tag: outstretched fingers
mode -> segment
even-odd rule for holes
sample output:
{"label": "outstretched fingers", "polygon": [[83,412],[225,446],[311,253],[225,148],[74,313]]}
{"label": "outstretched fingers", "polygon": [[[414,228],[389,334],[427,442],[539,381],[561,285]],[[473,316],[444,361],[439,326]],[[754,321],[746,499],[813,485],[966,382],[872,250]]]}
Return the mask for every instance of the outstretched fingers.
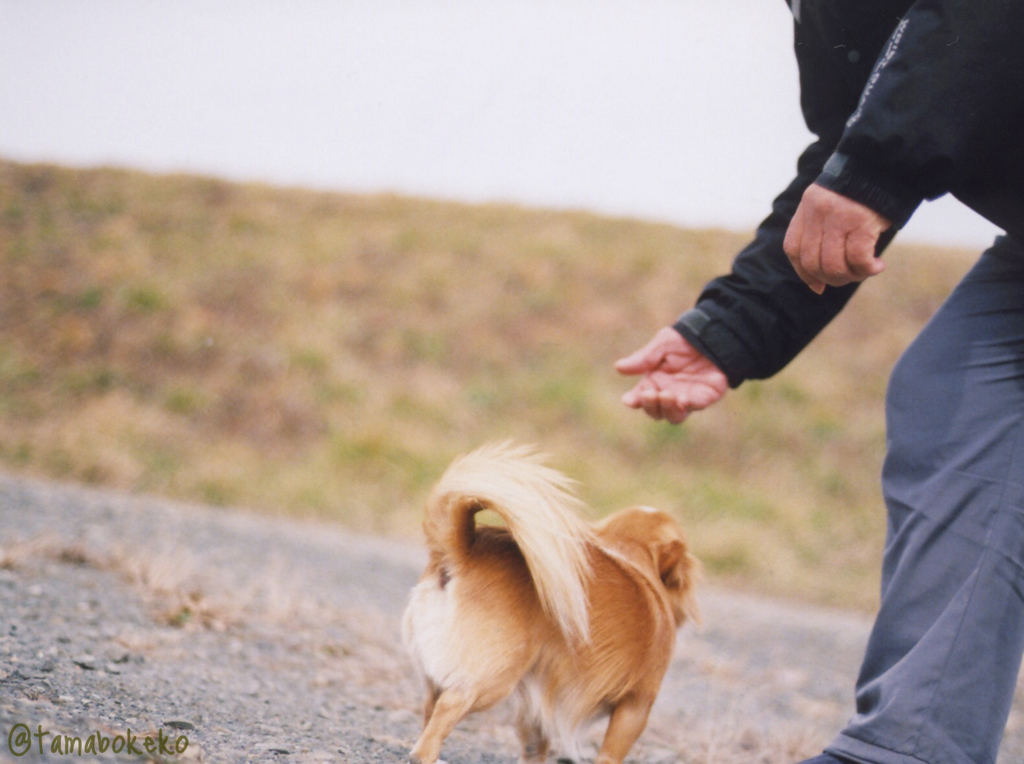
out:
{"label": "outstretched fingers", "polygon": [[720,399],[729,387],[724,373],[672,328],[661,329],[642,349],[616,363],[616,368],[620,373],[643,375],[634,387],[622,396],[622,402],[629,407],[642,409],[651,418],[677,424],[685,420],[691,411],[705,408]]}
{"label": "outstretched fingers", "polygon": [[668,354],[680,348],[685,341],[677,331],[669,327],[663,327],[646,344],[632,354],[619,360],[615,364],[615,370],[622,374],[629,375],[644,374],[654,370],[661,364]]}
{"label": "outstretched fingers", "polygon": [[664,420],[675,425],[681,423],[694,411],[701,410],[712,405],[723,397],[728,388],[728,381],[724,374],[707,361],[707,367],[692,371],[659,370],[649,373],[628,393],[623,396],[623,402],[633,408],[642,408],[647,415],[656,420]]}

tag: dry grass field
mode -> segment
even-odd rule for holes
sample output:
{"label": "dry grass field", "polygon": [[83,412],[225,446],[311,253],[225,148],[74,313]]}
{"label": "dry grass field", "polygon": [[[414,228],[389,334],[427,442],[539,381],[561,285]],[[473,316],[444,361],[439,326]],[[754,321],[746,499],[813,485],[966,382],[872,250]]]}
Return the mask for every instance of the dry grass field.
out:
{"label": "dry grass field", "polygon": [[712,580],[750,590],[860,608],[873,606],[884,522],[877,482],[884,446],[882,402],[886,377],[896,357],[971,263],[973,253],[896,246],[888,253],[889,271],[864,287],[845,313],[792,365],[772,381],[745,384],[680,428],[647,421],[617,400],[628,385],[610,366],[691,304],[705,281],[723,270],[748,237],[723,231],[692,231],[653,223],[497,205],[471,206],[397,197],[344,195],[106,169],[78,170],[0,162],[0,464],[6,470],[275,513],[332,518],[358,529],[397,534],[416,534],[424,493],[453,455],[493,439],[536,442],[575,479],[597,516],[634,501],[672,510],[685,524]]}

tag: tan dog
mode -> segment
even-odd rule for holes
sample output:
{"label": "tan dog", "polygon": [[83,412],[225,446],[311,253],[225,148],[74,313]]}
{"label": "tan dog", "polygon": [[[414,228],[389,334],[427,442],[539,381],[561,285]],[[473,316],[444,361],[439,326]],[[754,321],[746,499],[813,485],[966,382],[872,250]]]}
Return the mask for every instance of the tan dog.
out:
{"label": "tan dog", "polygon": [[[456,460],[439,480],[427,502],[424,525],[430,559],[414,590],[403,619],[403,639],[427,686],[424,728],[410,755],[415,764],[434,764],[443,742],[461,719],[513,695],[518,704],[517,723],[523,762],[545,762],[552,743],[566,756],[578,758],[578,736],[591,720],[610,717],[596,764],[619,764],[642,732],[672,655],[677,627],[697,614],[694,591],[698,562],[689,554],[683,534],[669,514],[645,508],[625,509],[591,526],[579,516],[580,503],[570,492],[571,480],[544,465],[528,450],[503,445],[486,447]],[[476,526],[475,514],[493,509],[508,527]]]}

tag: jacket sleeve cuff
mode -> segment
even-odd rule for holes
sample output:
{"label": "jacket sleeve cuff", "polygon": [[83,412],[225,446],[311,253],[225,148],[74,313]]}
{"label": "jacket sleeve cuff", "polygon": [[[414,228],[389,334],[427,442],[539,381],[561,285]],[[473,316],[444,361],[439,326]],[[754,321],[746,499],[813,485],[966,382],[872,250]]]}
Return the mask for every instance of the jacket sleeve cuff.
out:
{"label": "jacket sleeve cuff", "polygon": [[899,181],[878,173],[850,155],[837,152],[830,157],[816,181],[818,185],[865,205],[891,221],[897,230],[905,225],[924,198]]}
{"label": "jacket sleeve cuff", "polygon": [[745,345],[725,323],[698,305],[682,314],[673,326],[687,341],[716,365],[727,377],[730,387],[736,388],[748,377],[753,365],[752,358]]}

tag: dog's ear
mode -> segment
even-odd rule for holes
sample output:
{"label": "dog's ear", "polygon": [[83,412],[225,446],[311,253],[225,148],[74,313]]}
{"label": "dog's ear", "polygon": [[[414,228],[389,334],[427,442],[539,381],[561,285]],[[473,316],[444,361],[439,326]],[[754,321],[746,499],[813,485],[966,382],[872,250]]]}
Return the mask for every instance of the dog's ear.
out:
{"label": "dog's ear", "polygon": [[681,569],[681,564],[687,554],[685,544],[677,539],[673,539],[660,545],[658,549],[658,562],[659,575],[664,584],[671,589],[678,589],[682,584],[685,571]]}
{"label": "dog's ear", "polygon": [[678,539],[673,539],[658,546],[658,568],[661,579],[668,590],[673,593],[677,601],[674,606],[679,624],[686,620],[691,620],[700,624],[701,618],[695,595],[696,584],[700,574],[700,564],[696,557],[689,553],[685,543]]}

